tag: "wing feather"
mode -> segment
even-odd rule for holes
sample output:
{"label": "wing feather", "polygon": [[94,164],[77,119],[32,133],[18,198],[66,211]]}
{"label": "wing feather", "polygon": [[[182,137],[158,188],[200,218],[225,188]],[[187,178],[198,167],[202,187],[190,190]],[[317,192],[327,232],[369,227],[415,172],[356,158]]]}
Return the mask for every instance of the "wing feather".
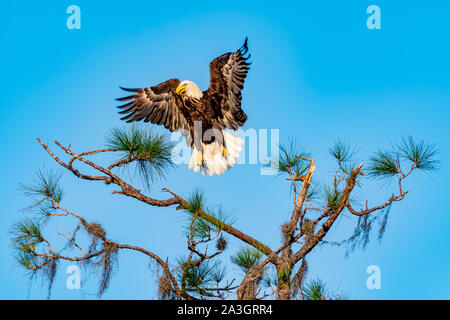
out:
{"label": "wing feather", "polygon": [[182,111],[183,105],[177,96],[175,91],[180,82],[178,79],[171,79],[152,87],[140,88],[127,88],[119,87],[125,91],[135,93],[115,100],[122,101],[130,101],[117,108],[122,109],[119,114],[125,115],[120,119],[129,122],[139,121],[150,122],[154,124],[164,125],[169,131],[174,131],[183,129],[189,131],[189,123]]}
{"label": "wing feather", "polygon": [[248,51],[247,37],[242,47],[237,51],[224,54],[210,62],[210,86],[206,92],[210,97],[214,97],[214,102],[220,110],[218,110],[216,120],[220,127],[237,130],[238,126],[242,126],[248,118],[241,108],[242,97],[241,92],[244,87],[244,82],[248,72],[250,63],[248,61],[250,54],[246,55]]}

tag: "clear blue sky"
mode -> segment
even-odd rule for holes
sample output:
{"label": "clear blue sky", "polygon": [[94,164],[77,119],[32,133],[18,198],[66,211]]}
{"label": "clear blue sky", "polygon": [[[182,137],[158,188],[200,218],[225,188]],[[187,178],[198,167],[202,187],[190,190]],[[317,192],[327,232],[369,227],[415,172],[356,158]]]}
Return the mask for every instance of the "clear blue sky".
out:
{"label": "clear blue sky", "polygon": [[[3,138],[0,191],[2,196],[0,222],[0,299],[27,299],[27,280],[14,264],[7,231],[29,202],[18,190],[19,183],[31,181],[37,168],[58,168],[36,141],[36,136],[49,143],[56,139],[80,152],[101,146],[109,129],[122,124],[116,112],[114,98],[122,95],[118,85],[136,87],[155,84],[172,77],[192,80],[205,90],[209,81],[208,62],[224,52],[237,49],[247,35],[253,63],[243,94],[243,105],[249,119],[244,128],[279,129],[282,143],[292,136],[315,156],[318,166],[316,174],[319,181],[329,181],[333,167],[326,151],[337,138],[346,139],[360,150],[359,156],[362,161],[372,152],[407,134],[436,143],[441,150],[442,168],[438,174],[417,176],[408,183],[410,193],[405,201],[393,207],[383,242],[373,241],[365,251],[357,251],[345,260],[344,249],[326,246],[316,249],[310,258],[310,278],[320,277],[334,290],[346,292],[350,298],[367,299],[450,299],[449,207],[447,202],[449,173],[446,159],[449,155],[450,81],[449,4],[443,1],[339,1],[251,2],[233,1],[202,4],[183,1],[129,1],[59,1],[40,3],[28,1],[2,3],[0,14],[1,53],[1,86],[0,130]],[[237,210],[235,226],[274,247],[280,242],[279,227],[292,210],[288,184],[283,179],[259,175],[259,165],[241,165],[218,177],[202,177],[182,165],[153,187],[152,196],[164,198],[158,191],[165,186],[183,195],[197,187],[203,188],[210,204],[222,204],[228,210]],[[66,190],[65,206],[93,221],[101,221],[112,239],[141,246],[173,261],[186,251],[182,230],[187,218],[174,209],[157,209],[109,193],[113,190],[102,184],[84,182],[65,172],[62,179]],[[155,299],[155,273],[144,256],[122,252],[120,256],[120,265],[104,298],[117,299]],[[65,299],[96,298],[95,274],[81,291],[70,291],[65,288],[66,276],[64,267],[55,280],[53,298]],[[393,186],[365,181],[360,196],[374,203],[390,195]],[[347,215],[340,220],[341,226],[333,229],[327,240],[339,240],[350,236],[355,219]],[[367,290],[365,269],[373,263],[381,267],[381,290]],[[81,7],[81,30],[68,30],[66,9],[71,3]],[[366,9],[371,3],[381,7],[381,30],[368,30]],[[36,284],[30,290],[30,299],[46,298],[46,288]],[[237,268],[230,265],[230,276],[239,274]],[[232,241],[229,253],[236,249],[237,243]],[[55,225],[48,232],[60,231]]]}

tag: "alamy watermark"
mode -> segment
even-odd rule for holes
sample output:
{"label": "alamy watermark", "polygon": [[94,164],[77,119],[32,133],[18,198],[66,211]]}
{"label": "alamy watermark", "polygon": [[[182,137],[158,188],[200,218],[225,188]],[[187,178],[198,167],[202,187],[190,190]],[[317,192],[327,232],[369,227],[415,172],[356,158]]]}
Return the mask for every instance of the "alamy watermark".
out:
{"label": "alamy watermark", "polygon": [[79,266],[75,265],[71,265],[67,267],[66,273],[71,275],[66,279],[66,287],[70,290],[77,290],[81,289],[81,271]]}
{"label": "alamy watermark", "polygon": [[366,13],[371,15],[367,18],[366,24],[367,28],[371,30],[376,29],[381,29],[381,10],[379,6],[375,5],[371,5],[367,7]]}
{"label": "alamy watermark", "polygon": [[367,278],[366,285],[369,290],[373,290],[375,289],[380,290],[381,288],[381,270],[379,266],[377,265],[371,265],[367,267],[366,272],[366,273],[371,275]]}
{"label": "alamy watermark", "polygon": [[66,21],[66,25],[69,30],[77,29],[81,29],[81,11],[79,6],[75,5],[71,5],[67,7],[66,12],[69,16]]}
{"label": "alamy watermark", "polygon": [[[241,129],[229,133],[245,141],[236,164],[240,165],[244,164],[257,165],[261,165],[260,172],[261,175],[272,175],[278,173],[273,164],[278,164],[279,160],[279,129],[270,129],[270,140],[268,136],[269,134],[269,129],[258,129],[250,128],[246,130]],[[171,141],[175,142],[175,146],[172,150],[172,161],[176,164],[189,164],[192,153],[192,149],[185,143],[185,137],[189,136],[189,132],[182,130],[171,134]],[[212,128],[203,132],[201,120],[194,123],[193,137],[192,137],[195,147],[195,141],[215,141],[223,145],[223,136],[220,130]]]}

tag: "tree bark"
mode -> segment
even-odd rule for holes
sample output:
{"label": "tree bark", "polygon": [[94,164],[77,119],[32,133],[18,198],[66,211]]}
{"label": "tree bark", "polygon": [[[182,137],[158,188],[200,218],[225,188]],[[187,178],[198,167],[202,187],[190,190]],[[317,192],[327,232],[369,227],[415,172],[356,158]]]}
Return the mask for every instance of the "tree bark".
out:
{"label": "tree bark", "polygon": [[291,296],[291,285],[290,280],[291,270],[292,266],[288,263],[284,263],[282,264],[277,266],[277,274],[278,278],[277,289],[277,299],[280,300],[290,300]]}
{"label": "tree bark", "polygon": [[260,267],[255,267],[247,273],[244,279],[239,287],[237,291],[237,299],[240,300],[256,300],[256,294],[257,284],[256,282],[260,280],[264,273],[262,268]]}

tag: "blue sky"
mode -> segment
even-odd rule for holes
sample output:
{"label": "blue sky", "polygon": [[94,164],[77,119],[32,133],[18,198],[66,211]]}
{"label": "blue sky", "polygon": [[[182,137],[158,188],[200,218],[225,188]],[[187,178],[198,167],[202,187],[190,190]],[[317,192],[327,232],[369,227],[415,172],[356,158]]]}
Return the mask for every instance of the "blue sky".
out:
{"label": "blue sky", "polygon": [[[450,299],[449,209],[446,201],[449,173],[446,160],[449,154],[450,56],[448,13],[450,6],[444,2],[398,1],[301,1],[272,4],[248,1],[195,3],[174,1],[170,3],[130,0],[125,3],[117,1],[62,1],[44,4],[29,1],[3,3],[0,12],[2,50],[0,128],[3,141],[0,226],[0,299],[46,299],[46,289],[37,283],[28,291],[27,279],[14,263],[12,250],[8,246],[8,231],[13,222],[22,216],[28,200],[18,189],[19,183],[31,181],[37,168],[59,168],[35,140],[36,136],[49,143],[56,139],[78,151],[94,149],[104,144],[106,133],[113,127],[122,125],[116,112],[114,98],[123,95],[118,86],[139,87],[156,84],[172,77],[192,80],[205,90],[209,81],[208,62],[218,55],[238,48],[247,35],[253,64],[243,92],[243,106],[249,118],[243,129],[279,129],[281,143],[293,137],[315,156],[318,167],[315,177],[321,182],[330,182],[333,164],[327,152],[337,138],[345,139],[360,150],[358,156],[363,162],[370,153],[408,134],[435,143],[441,151],[442,167],[437,174],[416,176],[406,184],[410,192],[406,200],[392,207],[389,223],[383,242],[373,241],[365,251],[357,251],[345,260],[344,249],[325,246],[316,249],[310,256],[310,279],[321,277],[332,290],[345,292],[352,299]],[[158,191],[164,186],[185,195],[198,186],[205,191],[208,202],[236,212],[236,227],[274,247],[280,242],[279,227],[292,211],[289,187],[284,179],[259,175],[260,165],[239,165],[222,176],[204,177],[181,165],[153,187],[151,193],[155,197],[167,197]],[[62,179],[66,192],[64,205],[93,221],[100,221],[113,239],[141,246],[173,261],[186,252],[182,232],[187,218],[174,209],[153,208],[109,193],[113,190],[105,185],[80,181],[65,172]],[[155,271],[144,256],[120,252],[120,265],[104,298],[115,299],[155,299]],[[80,291],[70,291],[65,287],[66,277],[64,265],[54,284],[53,299],[96,299],[95,274]],[[374,204],[391,194],[394,186],[365,180],[359,196]],[[328,241],[344,239],[350,235],[356,220],[347,214],[327,237]],[[81,8],[81,30],[68,30],[66,8],[74,3]],[[368,30],[366,8],[373,3],[381,8],[381,30]],[[366,268],[374,264],[381,268],[381,290],[368,290]],[[222,259],[229,267],[230,277],[240,275],[227,256]],[[231,244],[228,254],[240,246],[230,238]],[[47,231],[54,234],[62,225],[55,225]]]}

